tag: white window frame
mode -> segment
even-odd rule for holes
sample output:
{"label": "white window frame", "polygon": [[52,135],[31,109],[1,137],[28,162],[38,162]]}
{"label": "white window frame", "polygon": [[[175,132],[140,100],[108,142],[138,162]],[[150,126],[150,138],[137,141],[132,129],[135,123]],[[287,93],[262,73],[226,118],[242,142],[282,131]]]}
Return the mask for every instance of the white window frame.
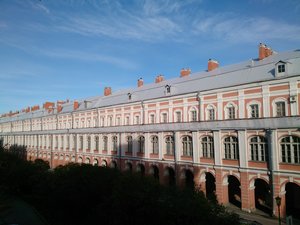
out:
{"label": "white window frame", "polygon": [[[161,111],[161,123],[168,123],[168,112],[167,111],[163,111],[162,113]],[[166,116],[166,118],[165,118],[164,117],[165,114]],[[165,120],[163,119],[166,119],[166,122]]]}
{"label": "white window frame", "polygon": [[155,115],[156,114],[152,113],[150,114],[149,115],[149,124],[154,124],[155,122]]}
{"label": "white window frame", "polygon": [[[211,121],[216,120],[216,109],[215,105],[211,104],[207,105],[205,112],[206,110],[206,119],[207,121]],[[210,119],[210,110],[214,110],[214,119],[212,119],[214,120]]]}
{"label": "white window frame", "polygon": [[[191,107],[189,111],[189,120],[190,122],[194,122],[198,121],[198,111],[196,107]],[[193,115],[193,112],[195,112],[195,115]]]}
{"label": "white window frame", "polygon": [[[174,121],[175,123],[179,123],[183,121],[183,120],[182,116],[183,118],[182,111],[180,110],[176,110],[174,113]],[[178,115],[180,112],[180,121],[178,121]]]}
{"label": "white window frame", "polygon": [[[231,120],[235,119],[238,119],[238,116],[237,111],[238,107],[235,103],[231,102],[228,102],[225,107],[224,110],[225,119],[233,119]],[[230,107],[234,107],[234,118],[229,118],[229,109]]]}
{"label": "white window frame", "polygon": [[[247,105],[247,117],[250,118],[261,118],[261,102],[257,101],[250,101]],[[258,117],[252,117],[252,111],[251,106],[253,105],[258,105]]]}
{"label": "white window frame", "polygon": [[283,117],[287,116],[288,114],[288,102],[286,98],[280,97],[275,99],[274,99],[272,103],[273,115],[273,117],[278,117],[277,114],[277,103],[282,102],[286,103],[285,104],[285,115]]}

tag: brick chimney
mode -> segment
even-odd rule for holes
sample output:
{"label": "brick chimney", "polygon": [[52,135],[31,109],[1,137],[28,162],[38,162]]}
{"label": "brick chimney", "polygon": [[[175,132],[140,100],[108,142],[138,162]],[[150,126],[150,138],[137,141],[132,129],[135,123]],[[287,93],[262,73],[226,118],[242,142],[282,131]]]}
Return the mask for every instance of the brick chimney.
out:
{"label": "brick chimney", "polygon": [[180,72],[180,77],[182,77],[189,76],[191,74],[191,70],[188,68],[182,68]]}
{"label": "brick chimney", "polygon": [[208,61],[208,71],[211,71],[219,67],[219,65],[218,61],[210,59]]}
{"label": "brick chimney", "polygon": [[142,87],[144,83],[143,79],[141,77],[139,80],[138,78],[137,85],[138,87]]}
{"label": "brick chimney", "polygon": [[273,54],[273,50],[269,47],[266,45],[262,43],[260,43],[259,46],[259,60],[261,60]]}
{"label": "brick chimney", "polygon": [[31,111],[35,111],[40,109],[39,105],[36,105],[31,107]]}
{"label": "brick chimney", "polygon": [[61,112],[63,108],[61,104],[58,104],[57,107],[57,112],[60,113]]}
{"label": "brick chimney", "polygon": [[44,110],[45,109],[54,108],[55,104],[56,103],[50,102],[45,102],[43,105]]}
{"label": "brick chimney", "polygon": [[158,75],[155,80],[155,83],[159,83],[163,81],[164,81],[164,76],[162,75]]}
{"label": "brick chimney", "polygon": [[104,90],[104,96],[108,96],[111,95],[112,92],[111,87],[105,87]]}
{"label": "brick chimney", "polygon": [[77,100],[75,100],[73,104],[73,109],[76,110],[79,108],[79,104]]}

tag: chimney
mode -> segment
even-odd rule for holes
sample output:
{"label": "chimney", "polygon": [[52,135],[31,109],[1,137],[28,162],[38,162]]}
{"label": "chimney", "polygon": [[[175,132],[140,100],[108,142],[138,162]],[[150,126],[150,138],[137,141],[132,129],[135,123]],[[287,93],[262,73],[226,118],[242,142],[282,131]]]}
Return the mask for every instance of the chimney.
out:
{"label": "chimney", "polygon": [[30,112],[30,107],[28,106],[25,110],[26,113]]}
{"label": "chimney", "polygon": [[60,113],[61,112],[63,108],[61,104],[58,104],[57,107],[57,113]]}
{"label": "chimney", "polygon": [[163,81],[164,81],[164,76],[162,75],[158,75],[155,80],[155,83],[159,83]]}
{"label": "chimney", "polygon": [[79,108],[79,104],[77,100],[75,100],[73,105],[73,109],[76,110]]}
{"label": "chimney", "polygon": [[219,67],[219,65],[218,61],[210,59],[208,61],[208,72],[213,70]]}
{"label": "chimney", "polygon": [[189,75],[191,74],[191,70],[188,68],[184,69],[186,68],[182,68],[180,72],[180,77],[190,76]]}
{"label": "chimney", "polygon": [[273,50],[269,47],[267,47],[267,45],[260,43],[259,48],[259,60],[261,60],[273,54]]}
{"label": "chimney", "polygon": [[105,87],[104,90],[104,96],[108,96],[111,95],[112,91],[111,92],[111,87]]}
{"label": "chimney", "polygon": [[46,102],[43,104],[43,108],[46,109],[53,108],[55,104],[56,103],[50,102]]}
{"label": "chimney", "polygon": [[140,78],[139,80],[138,78],[137,85],[138,87],[142,87],[144,83],[142,78]]}
{"label": "chimney", "polygon": [[31,111],[34,111],[39,110],[39,105],[34,105],[36,106],[31,107]]}

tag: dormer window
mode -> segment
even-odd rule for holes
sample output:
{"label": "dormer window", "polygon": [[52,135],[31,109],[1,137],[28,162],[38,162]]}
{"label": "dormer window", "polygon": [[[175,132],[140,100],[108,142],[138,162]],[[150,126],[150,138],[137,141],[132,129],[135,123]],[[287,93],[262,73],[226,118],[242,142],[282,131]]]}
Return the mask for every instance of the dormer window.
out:
{"label": "dormer window", "polygon": [[130,93],[126,94],[128,95],[128,100],[131,100],[132,98],[132,94]]}
{"label": "dormer window", "polygon": [[170,94],[171,92],[171,86],[170,85],[166,85],[165,88],[165,92],[166,94]]}
{"label": "dormer window", "polygon": [[288,71],[288,66],[289,62],[282,61],[278,61],[275,65],[275,74],[276,78],[278,76],[282,76],[287,75]]}
{"label": "dormer window", "polygon": [[285,72],[285,66],[283,63],[282,65],[278,65],[278,73],[282,73]]}

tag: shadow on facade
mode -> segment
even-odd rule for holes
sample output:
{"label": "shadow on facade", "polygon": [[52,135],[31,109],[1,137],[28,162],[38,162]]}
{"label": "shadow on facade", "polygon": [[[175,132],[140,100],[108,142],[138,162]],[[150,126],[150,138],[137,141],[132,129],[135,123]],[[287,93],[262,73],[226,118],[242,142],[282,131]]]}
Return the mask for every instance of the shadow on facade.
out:
{"label": "shadow on facade", "polygon": [[256,179],[255,182],[255,208],[264,212],[267,214],[272,215],[272,197],[271,193],[270,188],[267,182],[261,179]]}
{"label": "shadow on facade", "polygon": [[286,215],[288,216],[292,216],[295,218],[300,219],[300,186],[294,183],[289,182],[289,183],[286,184]]}
{"label": "shadow on facade", "polygon": [[215,182],[216,182],[215,178],[211,173],[207,172],[206,171],[205,177],[206,181],[205,186],[206,193],[206,197],[209,199],[215,198],[216,186]]}
{"label": "shadow on facade", "polygon": [[229,202],[234,205],[240,208],[241,208],[241,192],[240,185],[241,185],[239,181],[235,176],[229,175],[228,178],[228,192]]}

